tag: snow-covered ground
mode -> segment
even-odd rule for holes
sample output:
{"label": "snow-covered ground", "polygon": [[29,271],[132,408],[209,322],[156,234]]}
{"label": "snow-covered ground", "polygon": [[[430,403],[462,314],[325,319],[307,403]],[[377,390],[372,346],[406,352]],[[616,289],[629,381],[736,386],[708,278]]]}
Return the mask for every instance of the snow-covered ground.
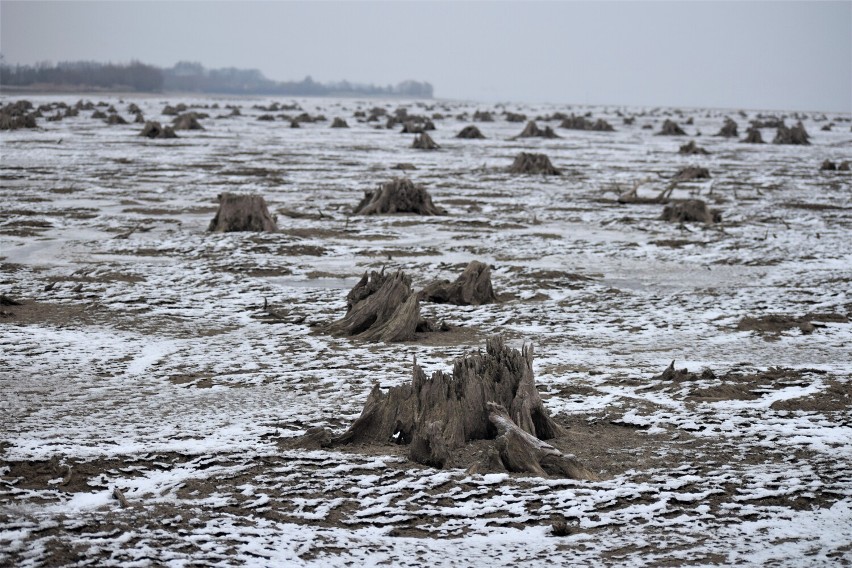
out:
{"label": "snow-covered ground", "polygon": [[[533,117],[572,112],[607,119],[617,132],[567,131],[548,121],[562,139],[512,139],[525,125],[504,120],[503,107],[440,101],[297,100],[302,110],[330,119],[291,130],[288,120],[257,121],[271,100],[101,97],[127,118],[130,101],[157,121],[165,104],[213,105],[202,131],[179,131],[175,141],[137,137],[141,125],[109,126],[86,111],[57,123],[39,119],[40,129],[0,132],[0,292],[24,304],[0,308],[0,565],[389,565],[764,564],[832,566],[852,560],[852,225],[852,174],[818,171],[823,160],[852,160],[850,117],[809,113],[803,118],[812,146],[754,145],[714,136],[729,115],[743,132],[758,112],[508,105],[504,109]],[[426,372],[450,369],[454,358],[481,347],[496,332],[513,344],[535,343],[537,383],[550,413],[570,428],[567,448],[603,478],[596,482],[432,469],[408,462],[403,448],[338,448],[328,452],[287,449],[286,440],[315,425],[341,430],[357,417],[374,382],[389,387],[409,380],[413,356]],[[491,263],[494,287],[507,301],[478,308],[424,304],[423,313],[451,324],[453,331],[399,344],[365,344],[324,335],[316,327],[344,315],[346,293],[366,269],[405,269],[419,288],[434,278],[454,279],[473,258]],[[707,166],[713,178],[678,184],[675,198],[699,197],[723,212],[719,226],[680,225],[659,220],[662,205],[618,205],[615,197],[641,179],[643,196],[663,190],[676,171],[687,165]],[[425,186],[449,216],[351,216],[364,191],[403,173]],[[279,219],[275,234],[206,233],[221,191],[260,192]],[[376,106],[434,116],[437,152],[411,149],[412,137],[353,117]],[[771,314],[801,317],[817,325],[811,334],[794,327],[775,334],[736,329],[743,318]],[[514,176],[505,171],[519,151],[545,152],[564,176]],[[495,122],[477,122],[487,140],[455,139],[475,110],[492,110]],[[672,362],[697,374],[684,382],[656,378]],[[655,136],[665,117],[677,120],[689,136]],[[711,155],[679,156],[678,147],[693,139]],[[568,536],[552,535],[552,523],[566,521]],[[227,104],[241,105],[242,116],[225,118]],[[36,97],[35,105],[79,97]],[[264,300],[284,317],[265,318]],[[339,115],[351,128],[329,128]],[[392,169],[398,163],[414,164],[414,171]]]}

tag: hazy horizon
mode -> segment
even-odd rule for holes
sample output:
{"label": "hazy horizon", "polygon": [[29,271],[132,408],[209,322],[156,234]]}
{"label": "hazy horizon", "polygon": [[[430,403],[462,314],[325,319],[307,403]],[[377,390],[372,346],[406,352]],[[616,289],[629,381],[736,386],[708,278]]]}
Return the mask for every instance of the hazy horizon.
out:
{"label": "hazy horizon", "polygon": [[133,59],[167,68],[179,61],[196,61],[209,68],[257,68],[273,81],[299,80],[309,74],[315,81],[392,84],[408,79],[431,82],[436,98],[472,101],[762,109],[852,112],[852,3],[846,2],[364,2],[24,2],[4,0],[0,2],[0,51],[8,64],[86,60],[125,62]]}

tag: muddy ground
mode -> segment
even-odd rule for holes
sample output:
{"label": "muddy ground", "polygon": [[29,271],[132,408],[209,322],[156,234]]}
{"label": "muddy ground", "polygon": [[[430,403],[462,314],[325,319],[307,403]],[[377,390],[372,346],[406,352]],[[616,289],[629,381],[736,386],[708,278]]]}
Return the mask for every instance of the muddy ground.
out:
{"label": "muddy ground", "polygon": [[[138,124],[110,126],[86,112],[33,129],[0,133],[0,468],[0,563],[14,565],[483,565],[554,564],[667,565],[735,563],[832,566],[852,560],[852,325],[852,176],[846,171],[819,171],[822,161],[852,159],[850,116],[787,115],[788,125],[801,118],[811,137],[811,146],[754,145],[712,136],[730,115],[744,131],[757,112],[508,105],[501,107],[434,101],[299,100],[303,112],[328,118],[291,130],[289,116],[257,121],[272,101],[256,99],[152,99],[104,99],[128,119],[127,104],[138,103],[147,118],[170,122],[161,109],[181,101],[206,114],[203,131],[179,131],[173,140],[141,139]],[[353,446],[329,450],[294,450],[291,439],[316,425],[342,431],[357,417],[374,382],[390,387],[409,380],[413,356],[426,371],[451,368],[453,358],[484,347],[485,337],[501,332],[513,346],[534,343],[536,380],[546,407],[569,433],[552,443],[598,472],[601,482],[432,469],[409,462],[401,445]],[[423,304],[422,313],[451,327],[401,344],[367,344],[321,334],[322,325],[344,315],[346,294],[366,269],[406,270],[418,289],[434,278],[453,279],[474,258],[489,263],[500,303],[477,307]],[[447,216],[352,216],[364,192],[403,173],[426,187]],[[639,195],[656,196],[689,164],[708,168],[711,178],[678,183],[673,198],[700,198],[723,213],[718,225],[661,221],[662,204],[618,204],[617,197],[640,180]],[[206,233],[222,191],[260,192],[278,219],[279,233]],[[376,106],[432,117],[439,151],[413,150],[411,136],[355,115]],[[511,175],[506,171],[519,152],[546,153],[562,176]],[[615,133],[560,129],[556,112],[591,113],[615,126]],[[563,138],[514,138],[524,127],[503,119],[503,110],[541,118]],[[496,121],[477,123],[485,140],[455,139],[476,110],[490,110]],[[656,136],[665,119],[678,121],[687,136]],[[679,156],[678,147],[695,139],[710,155]],[[241,106],[241,116],[225,117],[228,104]],[[351,128],[330,128],[333,117],[344,118]]]}

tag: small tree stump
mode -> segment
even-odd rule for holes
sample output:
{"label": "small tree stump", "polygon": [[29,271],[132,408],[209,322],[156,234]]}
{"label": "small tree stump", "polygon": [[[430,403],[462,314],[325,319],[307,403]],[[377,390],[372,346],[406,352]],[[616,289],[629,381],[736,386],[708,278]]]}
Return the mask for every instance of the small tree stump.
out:
{"label": "small tree stump", "polygon": [[699,222],[707,224],[711,224],[720,222],[722,218],[721,212],[709,209],[707,205],[704,201],[697,199],[687,199],[689,200],[675,201],[664,207],[661,217],[662,220],[681,223],[686,222]]}
{"label": "small tree stump", "polygon": [[756,127],[750,127],[746,132],[746,137],[741,142],[745,143],[760,144],[765,143],[762,137],[760,130]]}
{"label": "small tree stump", "polygon": [[555,175],[561,175],[561,171],[553,166],[548,156],[544,154],[530,153],[523,152],[518,154],[509,169],[509,173],[518,174],[532,174]]}
{"label": "small tree stump", "polygon": [[367,341],[397,342],[412,339],[417,331],[431,327],[420,315],[418,297],[412,292],[410,278],[401,271],[389,275],[374,271],[369,274],[365,273],[361,279],[347,296],[347,314],[341,319],[327,326],[324,331],[337,336],[346,336]]}
{"label": "small tree stump", "polygon": [[432,282],[419,293],[420,300],[438,303],[448,303],[458,305],[479,305],[495,303],[497,298],[493,290],[490,275],[490,267],[486,264],[475,260],[470,262],[463,272],[454,283],[446,280]]}
{"label": "small tree stump", "polygon": [[192,112],[178,115],[173,121],[174,130],[204,130],[204,127],[200,123],[196,114]]}
{"label": "small tree stump", "polygon": [[430,137],[428,133],[424,132],[416,135],[412,144],[412,148],[424,150],[435,150],[441,147]]}
{"label": "small tree stump", "polygon": [[447,211],[435,205],[429,193],[419,184],[415,185],[409,178],[396,178],[391,181],[381,185],[374,191],[366,191],[364,197],[354,210],[354,214],[367,215],[379,214],[412,213],[423,215],[446,215]]}
{"label": "small tree stump", "polygon": [[701,147],[697,146],[694,139],[686,144],[680,146],[679,150],[679,154],[686,155],[708,155],[709,153],[707,150]]}
{"label": "small tree stump", "polygon": [[463,128],[456,136],[456,138],[465,139],[485,139],[485,137],[476,125],[470,125]]}
{"label": "small tree stump", "polygon": [[660,132],[657,133],[657,135],[686,135],[686,132],[674,121],[670,119],[666,119],[664,122]]}
{"label": "small tree stump", "polygon": [[554,132],[550,126],[546,126],[544,130],[540,129],[534,121],[529,121],[523,131],[511,139],[513,140],[523,138],[535,137],[548,138],[562,138]]}
{"label": "small tree stump", "polygon": [[331,125],[331,128],[349,128],[347,121],[339,117],[335,117]]}
{"label": "small tree stump", "polygon": [[678,182],[689,181],[696,179],[708,179],[711,177],[708,169],[703,167],[693,166],[687,166],[687,167],[680,169],[672,179]]}
{"label": "small tree stump", "polygon": [[717,136],[729,138],[738,136],[738,126],[736,122],[730,118],[726,118],[724,123],[720,130],[716,135]]}
{"label": "small tree stump", "polygon": [[158,138],[178,138],[171,126],[167,126],[163,127],[158,121],[149,121],[144,124],[142,131],[138,135],[153,139]]}
{"label": "small tree stump", "polygon": [[453,459],[453,453],[475,440],[494,440],[498,460],[490,449],[486,451],[487,461],[513,471],[544,475],[549,474],[585,479],[596,479],[595,475],[576,461],[541,441],[566,434],[565,430],[550,418],[535,387],[532,368],[533,347],[526,347],[521,351],[507,347],[501,337],[497,336],[486,341],[486,353],[471,354],[455,361],[452,375],[437,371],[429,379],[415,361],[411,383],[393,387],[384,394],[377,384],[370,393],[360,416],[344,433],[334,440],[334,444],[367,443],[395,443],[409,445],[409,457],[416,462],[441,468]]}
{"label": "small tree stump", "polygon": [[794,127],[789,128],[782,124],[777,129],[773,144],[810,145],[809,136],[800,120]]}
{"label": "small tree stump", "polygon": [[237,232],[241,231],[268,232],[273,232],[278,230],[276,222],[269,212],[263,196],[254,194],[238,194],[225,192],[218,196],[219,208],[208,228],[208,232]]}

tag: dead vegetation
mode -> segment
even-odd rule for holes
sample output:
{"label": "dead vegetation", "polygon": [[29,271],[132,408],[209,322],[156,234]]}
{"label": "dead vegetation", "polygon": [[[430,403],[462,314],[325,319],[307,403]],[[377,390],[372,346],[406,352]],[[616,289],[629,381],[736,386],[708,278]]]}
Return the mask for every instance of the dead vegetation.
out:
{"label": "dead vegetation", "polygon": [[33,106],[31,102],[27,100],[19,100],[0,107],[0,130],[13,130],[27,128],[37,128],[37,113],[32,111]]}
{"label": "dead vegetation", "polygon": [[686,135],[686,132],[674,121],[670,119],[666,119],[657,135],[677,136],[681,136]]}
{"label": "dead vegetation", "polygon": [[492,286],[490,274],[490,267],[486,264],[475,260],[470,262],[459,277],[453,282],[446,280],[435,281],[427,285],[418,295],[422,301],[460,305],[480,305],[494,303],[498,300]]}
{"label": "dead vegetation", "polygon": [[699,199],[690,199],[685,200],[672,201],[664,207],[662,214],[660,218],[665,221],[680,223],[691,222],[709,224],[720,223],[722,219],[721,211],[710,209],[704,201]]}
{"label": "dead vegetation", "polygon": [[471,472],[511,471],[594,481],[598,477],[582,464],[544,441],[566,435],[566,430],[550,417],[537,391],[532,371],[533,349],[528,345],[521,351],[507,347],[502,337],[496,336],[486,341],[486,351],[455,360],[452,374],[435,371],[429,379],[415,361],[411,383],[392,387],[384,394],[378,384],[373,387],[360,416],[344,433],[337,437],[315,432],[313,437],[328,440],[331,446],[354,444],[407,444],[409,458],[415,462],[440,468],[458,461],[457,454],[471,442],[490,440],[471,463],[465,464]]}
{"label": "dead vegetation", "polygon": [[508,171],[513,174],[530,174],[553,175],[560,175],[563,173],[553,165],[547,155],[538,153],[530,153],[522,152],[516,156]]}
{"label": "dead vegetation", "polygon": [[324,328],[324,332],[337,336],[343,336],[371,342],[396,342],[412,340],[417,332],[432,331],[436,330],[436,326],[421,316],[418,296],[412,291],[410,277],[400,270],[392,274],[374,271],[364,274],[360,280],[347,295],[347,312],[343,318],[330,324]]}
{"label": "dead vegetation", "polygon": [[409,178],[396,178],[381,185],[376,190],[366,191],[364,197],[354,210],[354,214],[365,215],[402,213],[412,213],[420,215],[446,215],[447,211],[433,203],[431,195],[421,184],[414,184]]}
{"label": "dead vegetation", "polygon": [[275,218],[269,212],[264,198],[256,194],[242,194],[226,192],[218,195],[219,207],[215,216],[208,226],[208,232],[274,232],[278,230]]}
{"label": "dead vegetation", "polygon": [[485,137],[476,125],[468,125],[461,130],[456,136],[456,138],[465,139],[485,139]]}
{"label": "dead vegetation", "polygon": [[176,138],[178,137],[172,127],[168,125],[164,127],[157,121],[147,121],[138,135],[153,139],[161,139]]}
{"label": "dead vegetation", "polygon": [[537,137],[551,139],[562,138],[556,134],[550,126],[547,126],[543,129],[539,128],[535,121],[529,121],[523,131],[511,140],[526,138]]}
{"label": "dead vegetation", "polygon": [[416,135],[412,144],[412,148],[424,150],[436,150],[441,147],[430,137],[428,133],[424,132]]}

